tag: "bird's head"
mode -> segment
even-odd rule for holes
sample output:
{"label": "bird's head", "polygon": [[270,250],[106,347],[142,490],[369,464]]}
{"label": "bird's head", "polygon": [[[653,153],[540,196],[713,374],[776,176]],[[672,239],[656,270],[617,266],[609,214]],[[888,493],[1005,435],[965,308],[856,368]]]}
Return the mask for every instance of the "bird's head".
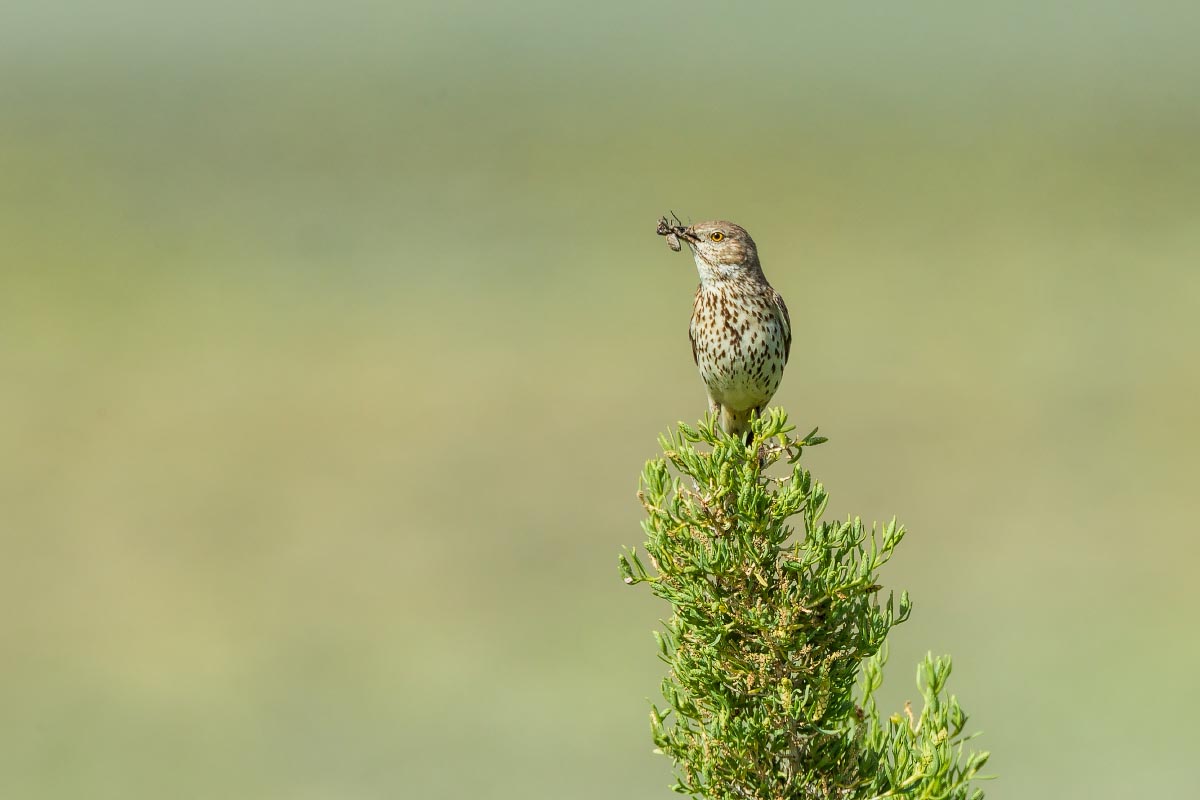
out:
{"label": "bird's head", "polygon": [[692,249],[702,280],[738,279],[761,272],[756,246],[748,232],[740,226],[727,221],[716,220],[698,223],[679,231],[678,236]]}

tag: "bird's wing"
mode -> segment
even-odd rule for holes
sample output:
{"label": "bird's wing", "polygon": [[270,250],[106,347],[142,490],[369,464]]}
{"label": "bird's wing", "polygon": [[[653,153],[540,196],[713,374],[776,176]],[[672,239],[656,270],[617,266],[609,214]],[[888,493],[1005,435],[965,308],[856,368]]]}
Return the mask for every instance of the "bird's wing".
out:
{"label": "bird's wing", "polygon": [[698,366],[698,357],[696,339],[696,332],[695,330],[698,306],[700,302],[702,287],[698,287],[696,293],[693,307],[693,311],[688,333],[692,351],[694,363]]}
{"label": "bird's wing", "polygon": [[781,295],[776,291],[772,290],[772,301],[780,313],[780,319],[784,328],[785,340],[785,346],[784,363],[786,364],[790,356],[790,351],[792,340],[792,334],[790,316],[786,305]]}

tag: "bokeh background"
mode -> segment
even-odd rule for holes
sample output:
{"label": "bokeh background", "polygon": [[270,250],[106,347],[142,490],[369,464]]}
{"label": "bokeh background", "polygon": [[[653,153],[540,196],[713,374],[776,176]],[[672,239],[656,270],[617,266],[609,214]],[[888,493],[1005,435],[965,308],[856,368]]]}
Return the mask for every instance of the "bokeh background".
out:
{"label": "bokeh background", "polygon": [[652,234],[659,214],[738,220],[758,239],[767,274],[791,305],[797,340],[777,403],[832,438],[809,461],[832,492],[831,514],[906,521],[912,533],[883,578],[914,596],[915,616],[895,633],[886,701],[915,700],[914,663],[927,650],[955,655],[954,687],[993,754],[991,798],[1179,797],[1195,786],[1198,396],[1200,392],[1200,12],[1187,3],[837,5],[466,3],[10,3],[0,25],[0,634],[0,796],[7,798],[666,798],[670,764],[650,752],[646,711],[662,673],[649,632],[667,609],[617,578],[619,546],[641,542],[635,481],[661,430],[706,408],[686,340],[695,267]]}

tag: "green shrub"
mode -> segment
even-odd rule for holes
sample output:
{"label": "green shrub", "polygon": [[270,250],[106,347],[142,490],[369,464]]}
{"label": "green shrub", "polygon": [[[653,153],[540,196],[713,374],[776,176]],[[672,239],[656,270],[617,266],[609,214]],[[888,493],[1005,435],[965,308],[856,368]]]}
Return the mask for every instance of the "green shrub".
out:
{"label": "green shrub", "polygon": [[[673,608],[664,630],[655,632],[662,660],[670,667],[661,687],[666,707],[651,706],[652,736],[658,751],[674,759],[678,792],[716,800],[816,798],[983,798],[983,790],[970,788],[988,753],[964,752],[966,715],[945,686],[951,667],[949,658],[926,658],[916,671],[924,703],[918,715],[908,708],[881,721],[873,695],[882,683],[888,631],[908,618],[911,608],[907,593],[881,601],[878,574],[906,533],[894,520],[880,530],[865,527],[858,518],[835,522],[821,520],[829,497],[800,462],[804,449],[826,441],[814,432],[796,439],[783,411],[774,410],[755,422],[750,446],[723,434],[711,418],[697,429],[681,423],[676,431],[660,439],[664,456],[647,463],[638,494],[649,515],[643,524],[651,570],[632,548],[619,561],[626,584],[646,584]],[[792,466],[789,473],[775,476],[768,470],[780,461]],[[787,523],[796,514],[803,522],[798,537]]]}

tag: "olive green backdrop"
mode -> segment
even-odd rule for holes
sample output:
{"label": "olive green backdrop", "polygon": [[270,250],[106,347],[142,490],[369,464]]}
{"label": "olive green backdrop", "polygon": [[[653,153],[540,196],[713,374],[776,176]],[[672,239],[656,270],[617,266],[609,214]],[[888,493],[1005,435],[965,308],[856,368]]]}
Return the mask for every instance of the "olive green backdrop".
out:
{"label": "olive green backdrop", "polygon": [[777,403],[832,438],[809,461],[832,492],[831,513],[904,520],[912,531],[884,580],[913,594],[915,617],[895,634],[886,700],[914,699],[914,661],[927,649],[955,655],[954,687],[993,752],[991,798],[1177,797],[1195,785],[1197,499],[1200,374],[1200,15],[1187,4],[1079,4],[770,6],[517,3],[121,3],[16,5],[0,24],[0,790],[5,798],[428,798],[667,798],[669,763],[650,754],[647,709],[662,672],[649,631],[667,610],[617,578],[618,549],[641,541],[635,480],[661,429],[706,409],[685,336],[696,271],[652,233],[660,213],[735,219],[756,235],[767,274],[791,306],[797,340]]}

